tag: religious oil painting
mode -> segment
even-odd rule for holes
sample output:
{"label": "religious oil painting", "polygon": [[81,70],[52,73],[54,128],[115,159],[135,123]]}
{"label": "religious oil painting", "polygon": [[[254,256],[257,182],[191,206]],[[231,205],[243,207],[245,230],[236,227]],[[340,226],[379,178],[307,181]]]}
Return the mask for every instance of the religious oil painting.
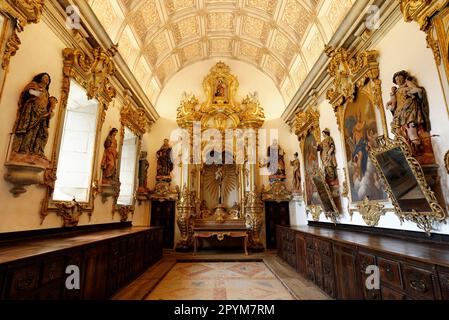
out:
{"label": "religious oil painting", "polygon": [[319,164],[318,163],[317,142],[314,136],[309,133],[306,138],[304,144],[304,153],[305,175],[305,182],[306,204],[309,205],[320,205],[321,203],[319,196],[314,185],[313,180],[314,173],[318,168]]}
{"label": "religious oil painting", "polygon": [[348,181],[350,189],[350,194],[352,202],[362,202],[367,196],[370,200],[385,201],[388,199],[383,185],[377,174],[374,166],[369,157],[369,153],[371,149],[376,147],[376,140],[379,134],[376,120],[376,116],[374,106],[372,102],[366,94],[360,92],[356,100],[352,103],[348,103],[345,111],[344,122],[344,135],[346,156],[348,173]]}

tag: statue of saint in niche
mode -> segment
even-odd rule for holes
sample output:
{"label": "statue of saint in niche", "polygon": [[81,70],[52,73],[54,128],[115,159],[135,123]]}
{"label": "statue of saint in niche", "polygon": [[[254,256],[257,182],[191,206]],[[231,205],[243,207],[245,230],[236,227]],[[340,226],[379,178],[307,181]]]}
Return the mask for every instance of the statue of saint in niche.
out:
{"label": "statue of saint in niche", "polygon": [[157,159],[157,174],[156,181],[162,181],[171,182],[171,173],[174,167],[172,159],[172,148],[169,143],[169,139],[164,139],[164,142],[161,148],[157,151],[156,155]]}
{"label": "statue of saint in niche", "polygon": [[138,177],[139,183],[138,192],[144,192],[142,193],[148,192],[147,183],[147,176],[149,167],[149,163],[147,159],[147,153],[146,151],[142,151],[140,155],[139,162],[139,166]]}
{"label": "statue of saint in niche", "polygon": [[268,170],[270,174],[270,182],[277,181],[283,181],[286,179],[285,168],[285,163],[284,159],[285,153],[281,146],[279,145],[277,140],[273,140],[272,144],[267,148],[267,154],[269,161],[267,165],[268,166]]}
{"label": "statue of saint in niche", "polygon": [[[57,103],[57,99],[49,95],[49,90],[51,79],[48,73],[42,73],[35,76],[31,82],[25,87],[20,96],[17,117],[13,130],[14,136],[12,148],[13,153],[30,155],[45,159],[44,150],[48,140],[49,132],[48,132],[50,120],[53,114],[53,111]],[[12,154],[12,158],[16,157]]]}
{"label": "statue of saint in niche", "polygon": [[117,162],[118,156],[116,134],[117,136],[118,131],[116,128],[112,128],[109,133],[104,143],[104,147],[105,149],[101,164],[102,173],[102,184],[109,184],[116,180],[117,168]]}
{"label": "statue of saint in niche", "polygon": [[320,153],[321,159],[324,169],[326,182],[330,185],[334,185],[338,184],[337,165],[335,146],[334,140],[330,135],[330,130],[326,128],[322,131],[323,139],[322,143],[318,147],[317,149]]}
{"label": "statue of saint in niche", "polygon": [[392,131],[396,136],[400,136],[407,142],[411,149],[413,156],[422,164],[435,164],[435,158],[432,146],[430,133],[431,129],[429,110],[429,106],[425,89],[418,86],[415,79],[410,76],[408,72],[403,70],[394,74],[393,81],[396,86],[392,90],[390,94],[391,100],[387,103],[387,107],[393,114]]}
{"label": "statue of saint in niche", "polygon": [[299,155],[297,151],[294,155],[294,160],[290,161],[290,163],[293,168],[293,190],[300,193],[301,191],[301,177],[300,166]]}

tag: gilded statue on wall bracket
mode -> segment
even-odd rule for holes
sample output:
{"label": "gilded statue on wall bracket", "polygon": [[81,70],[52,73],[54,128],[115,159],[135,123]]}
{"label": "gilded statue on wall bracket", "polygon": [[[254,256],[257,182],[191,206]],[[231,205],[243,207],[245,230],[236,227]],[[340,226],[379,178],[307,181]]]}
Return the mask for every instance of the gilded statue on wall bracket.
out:
{"label": "gilded statue on wall bracket", "polygon": [[[51,82],[51,76],[47,73],[40,73],[34,77],[30,83],[26,85],[20,95],[16,120],[12,132],[12,144],[7,163],[8,172],[5,177],[7,181],[12,182],[15,186],[11,191],[15,197],[26,191],[24,186],[42,182],[43,177],[39,175],[50,166],[50,162],[45,155],[45,148],[48,142],[50,121],[54,113],[54,110],[57,103],[57,99],[49,94],[49,90]],[[20,182],[19,175],[27,175],[26,179]]]}
{"label": "gilded statue on wall bracket", "polygon": [[408,144],[412,152],[412,156],[416,158],[421,165],[432,164],[436,163],[433,151],[430,130],[431,132],[430,113],[426,90],[422,87],[418,86],[415,79],[406,71],[402,70],[394,74],[393,78],[393,82],[396,86],[392,87],[391,95],[391,99],[387,104],[387,108],[393,113],[392,132],[397,136],[402,136]]}

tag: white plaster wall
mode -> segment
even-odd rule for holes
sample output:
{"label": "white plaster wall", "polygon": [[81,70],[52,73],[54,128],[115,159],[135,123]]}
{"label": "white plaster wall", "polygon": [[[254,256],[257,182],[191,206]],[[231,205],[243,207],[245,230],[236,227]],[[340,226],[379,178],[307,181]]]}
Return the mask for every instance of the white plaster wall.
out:
{"label": "white plaster wall", "polygon": [[[426,88],[430,105],[430,115],[432,123],[432,134],[440,135],[433,140],[434,150],[441,168],[440,173],[446,197],[446,204],[449,200],[448,196],[449,184],[447,174],[443,169],[443,160],[444,154],[449,148],[449,133],[448,118],[441,85],[432,52],[427,46],[425,35],[415,23],[405,23],[401,19],[392,29],[376,46],[370,49],[378,50],[380,54],[380,78],[382,82],[382,93],[384,106],[389,99],[389,94],[393,85],[392,78],[394,73],[403,69],[408,71],[418,79],[420,85]],[[329,128],[336,144],[337,159],[340,184],[344,181],[344,169],[345,165],[343,143],[334,113],[329,103],[322,96],[322,100],[319,104],[320,118],[320,129]],[[421,231],[414,223],[406,222],[402,224],[393,212],[389,212],[381,218],[378,227],[417,231]],[[355,212],[351,220],[348,209],[348,202],[347,198],[342,198],[343,215],[339,223],[358,225],[366,225],[359,213]],[[392,118],[390,112],[386,110],[386,118],[390,137],[392,137],[390,125]],[[449,234],[449,225],[441,225],[435,232]],[[384,204],[388,208],[392,208],[391,202]],[[331,222],[321,215],[321,221]],[[313,219],[309,215],[308,220]]]}
{"label": "white plaster wall", "polygon": [[[45,189],[37,186],[27,187],[27,192],[15,199],[9,191],[13,186],[3,179],[6,168],[2,165],[5,161],[9,142],[9,136],[16,118],[18,100],[21,92],[37,73],[48,72],[52,79],[50,90],[51,95],[55,96],[60,100],[61,93],[63,61],[62,52],[65,46],[45,23],[41,23],[28,25],[20,36],[22,44],[16,55],[11,60],[10,70],[5,85],[0,107],[2,111],[2,119],[0,123],[0,149],[3,155],[2,164],[0,168],[0,202],[2,206],[0,213],[0,232],[8,232],[61,227],[63,221],[53,213],[49,214],[41,226],[39,213],[41,202],[45,195]],[[112,215],[112,202],[110,198],[107,203],[103,204],[100,197],[96,197],[95,208],[90,221],[85,213],[80,218],[79,225],[98,224],[117,222],[121,219],[118,214]],[[120,128],[120,109],[123,103],[116,99],[109,107],[101,133],[97,169],[99,170],[100,163],[103,152],[103,143],[109,131],[113,127]],[[148,225],[148,203],[137,207],[134,216],[129,218],[136,225]],[[50,158],[55,135],[59,106],[58,106],[50,123],[50,135],[45,151],[46,156]]]}
{"label": "white plaster wall", "polygon": [[240,101],[249,93],[257,90],[261,104],[264,108],[267,119],[274,119],[280,117],[286,106],[286,105],[279,91],[272,80],[264,73],[252,65],[241,61],[225,58],[216,58],[197,62],[190,65],[181,70],[168,80],[160,94],[155,105],[157,110],[161,117],[172,119],[176,119],[176,112],[183,92],[194,93],[203,102],[206,98],[202,86],[203,79],[217,62],[222,61],[228,65],[231,69],[231,73],[238,77],[239,85],[237,101]]}

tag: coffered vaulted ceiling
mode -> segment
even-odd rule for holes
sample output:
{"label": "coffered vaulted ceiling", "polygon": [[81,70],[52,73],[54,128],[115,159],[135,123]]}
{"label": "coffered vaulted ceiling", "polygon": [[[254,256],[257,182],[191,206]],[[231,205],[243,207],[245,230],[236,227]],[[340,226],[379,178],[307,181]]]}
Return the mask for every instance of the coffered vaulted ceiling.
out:
{"label": "coffered vaulted ceiling", "polygon": [[353,4],[356,0],[226,0],[222,1],[210,0],[89,0],[89,4],[114,43],[118,43],[120,53],[154,105],[159,94],[171,76],[184,67],[198,60],[225,57],[233,58],[250,63],[269,75],[282,94],[287,105],[320,55]]}

